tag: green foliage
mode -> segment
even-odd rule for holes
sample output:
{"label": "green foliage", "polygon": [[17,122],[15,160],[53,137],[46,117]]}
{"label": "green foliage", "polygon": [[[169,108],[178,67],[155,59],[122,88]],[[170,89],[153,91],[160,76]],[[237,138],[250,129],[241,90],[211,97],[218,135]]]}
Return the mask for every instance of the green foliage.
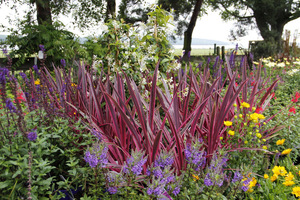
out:
{"label": "green foliage", "polygon": [[53,25],[39,25],[29,24],[25,21],[23,21],[18,28],[11,33],[6,39],[2,45],[2,46],[6,46],[11,49],[11,57],[18,57],[19,59],[15,65],[17,67],[22,65],[27,57],[37,56],[38,51],[40,50],[39,45],[44,45],[46,52],[47,57],[45,62],[59,64],[61,59],[64,59],[70,62],[77,58],[82,57],[86,55],[86,51],[81,46],[78,40],[73,33],[62,29],[63,24],[58,22],[53,23]]}
{"label": "green foliage", "polygon": [[[25,116],[27,128],[37,133],[37,139],[34,141],[29,141],[24,138],[23,135],[18,133],[17,127],[10,126],[9,131],[0,135],[1,139],[0,160],[1,160],[0,171],[0,189],[2,197],[10,199],[26,198],[28,195],[28,187],[31,186],[31,197],[34,199],[47,199],[52,198],[56,199],[62,195],[56,192],[60,189],[75,189],[83,185],[82,179],[85,177],[85,169],[81,159],[83,147],[91,142],[89,135],[84,130],[80,121],[77,122],[70,126],[69,121],[60,117],[56,117],[52,123],[49,119],[44,111],[38,109],[28,113]],[[7,127],[9,122],[7,119],[3,109],[2,108],[0,120],[1,127]],[[7,138],[8,134],[15,134],[9,141]],[[29,184],[29,176],[31,180]]]}

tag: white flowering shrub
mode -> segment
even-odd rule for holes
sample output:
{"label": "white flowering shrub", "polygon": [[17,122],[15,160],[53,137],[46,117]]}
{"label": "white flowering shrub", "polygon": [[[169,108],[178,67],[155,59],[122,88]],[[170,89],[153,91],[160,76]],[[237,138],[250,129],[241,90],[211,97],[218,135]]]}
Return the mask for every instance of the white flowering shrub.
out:
{"label": "white flowering shrub", "polygon": [[159,78],[165,78],[166,73],[181,67],[174,59],[174,50],[171,46],[168,40],[168,35],[170,35],[172,30],[172,16],[166,11],[158,7],[157,7],[147,14],[149,17],[147,23],[140,22],[132,25],[126,24],[122,21],[111,20],[106,26],[102,34],[97,38],[90,38],[85,44],[90,56],[94,60],[90,60],[94,69],[101,71],[102,69],[113,77],[113,74],[123,71],[141,85],[143,82],[140,74],[151,74],[154,70],[156,65],[160,60],[159,73]]}

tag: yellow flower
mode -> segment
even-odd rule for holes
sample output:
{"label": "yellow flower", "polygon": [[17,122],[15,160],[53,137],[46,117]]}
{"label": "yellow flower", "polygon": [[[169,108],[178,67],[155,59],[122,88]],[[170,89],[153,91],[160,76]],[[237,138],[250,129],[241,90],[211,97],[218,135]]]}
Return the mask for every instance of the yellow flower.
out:
{"label": "yellow flower", "polygon": [[286,155],[290,153],[292,150],[293,149],[287,149],[285,150],[280,154],[285,155]]}
{"label": "yellow flower", "polygon": [[40,80],[38,79],[33,83],[36,85],[40,85]]}
{"label": "yellow flower", "polygon": [[250,114],[249,118],[250,116],[250,120],[257,121],[258,119],[258,114],[256,113],[252,113],[254,114]]}
{"label": "yellow flower", "polygon": [[268,174],[264,174],[264,178],[267,179],[269,178]]}
{"label": "yellow flower", "polygon": [[292,194],[296,195],[296,197],[299,197],[300,195],[300,187],[298,186],[293,188]]}
{"label": "yellow flower", "polygon": [[277,140],[276,145],[283,145],[283,144],[285,140],[286,139],[281,139],[283,140]]}
{"label": "yellow flower", "polygon": [[230,130],[229,129],[228,134],[234,136],[234,131]]}
{"label": "yellow flower", "polygon": [[258,114],[258,118],[261,119],[265,119],[265,116],[261,114]]}
{"label": "yellow flower", "polygon": [[239,114],[239,117],[242,118],[244,116],[241,114]]}
{"label": "yellow flower", "polygon": [[294,178],[294,176],[290,171],[285,178],[285,181],[292,181]]}
{"label": "yellow flower", "polygon": [[286,181],[282,183],[284,184],[282,185],[289,186],[294,185],[296,183],[293,181]]}
{"label": "yellow flower", "polygon": [[249,106],[251,105],[245,102],[244,102],[240,104],[242,105],[240,106],[247,108],[251,107]]}
{"label": "yellow flower", "polygon": [[257,184],[257,179],[256,181],[255,177],[253,177],[249,184],[249,188],[251,189],[253,187]]}
{"label": "yellow flower", "polygon": [[232,122],[230,121],[224,121],[224,125],[227,126],[231,126],[232,124]]}
{"label": "yellow flower", "polygon": [[256,133],[256,137],[259,138],[263,137],[262,136],[260,133]]}
{"label": "yellow flower", "polygon": [[273,174],[275,175],[271,176],[270,180],[273,182],[277,180],[278,176],[279,175]]}
{"label": "yellow flower", "polygon": [[263,146],[262,148],[266,150],[267,150],[267,146]]}
{"label": "yellow flower", "polygon": [[274,168],[272,170],[275,176],[276,175],[279,176],[277,175],[285,176],[287,174],[287,170],[286,172],[284,165],[283,167],[279,166],[274,166]]}
{"label": "yellow flower", "polygon": [[223,140],[223,137],[220,137],[220,140]]}
{"label": "yellow flower", "polygon": [[248,144],[248,141],[244,141],[244,144]]}
{"label": "yellow flower", "polygon": [[73,87],[74,87],[78,86],[74,83],[71,83],[72,88]]}
{"label": "yellow flower", "polygon": [[194,181],[199,180],[199,176],[197,175],[192,174],[193,178]]}
{"label": "yellow flower", "polygon": [[237,107],[237,104],[235,103],[232,105],[235,107]]}

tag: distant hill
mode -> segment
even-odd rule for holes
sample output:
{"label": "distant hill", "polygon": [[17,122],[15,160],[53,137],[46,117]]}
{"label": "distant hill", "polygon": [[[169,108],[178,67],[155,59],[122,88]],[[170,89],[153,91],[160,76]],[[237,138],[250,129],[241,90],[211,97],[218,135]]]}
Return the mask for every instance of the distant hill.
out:
{"label": "distant hill", "polygon": [[[192,41],[192,45],[211,45],[215,44],[220,45],[231,45],[229,44],[231,43],[222,41],[206,39],[197,38],[193,38]],[[171,39],[170,40],[171,44],[174,45],[183,45],[184,41],[183,42],[183,37],[182,39],[178,38],[177,37],[175,41]]]}

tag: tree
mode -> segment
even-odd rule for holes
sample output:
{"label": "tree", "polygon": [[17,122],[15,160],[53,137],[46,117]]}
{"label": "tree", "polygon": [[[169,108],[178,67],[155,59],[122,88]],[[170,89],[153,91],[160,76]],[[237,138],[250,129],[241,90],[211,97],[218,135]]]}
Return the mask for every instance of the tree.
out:
{"label": "tree", "polygon": [[251,27],[251,25],[256,25],[259,30],[261,35],[266,43],[275,43],[277,47],[275,49],[277,52],[280,51],[281,45],[281,39],[284,27],[287,23],[300,17],[300,1],[298,0],[234,0],[209,0],[210,5],[215,9],[220,9],[222,18],[226,20],[237,20],[237,26],[238,28],[236,32],[233,32],[233,35],[244,36],[247,32],[247,28]]}
{"label": "tree", "polygon": [[76,39],[75,35],[69,31],[65,29],[64,25],[58,20],[60,15],[70,15],[72,12],[73,22],[80,28],[86,28],[94,25],[100,21],[107,20],[110,18],[115,18],[115,0],[45,0],[14,0],[13,2],[6,0],[1,0],[0,4],[5,4],[18,13],[19,5],[27,5],[28,8],[25,13],[25,19],[19,19],[15,29],[8,28],[11,33],[7,38],[4,45],[7,46],[12,50],[12,56],[17,56],[20,62],[15,65],[20,65],[24,62],[26,57],[34,54],[39,51],[39,45],[44,44],[47,51],[47,60],[50,62],[54,62],[58,63],[61,58],[72,60],[78,55],[85,55],[84,50]]}

